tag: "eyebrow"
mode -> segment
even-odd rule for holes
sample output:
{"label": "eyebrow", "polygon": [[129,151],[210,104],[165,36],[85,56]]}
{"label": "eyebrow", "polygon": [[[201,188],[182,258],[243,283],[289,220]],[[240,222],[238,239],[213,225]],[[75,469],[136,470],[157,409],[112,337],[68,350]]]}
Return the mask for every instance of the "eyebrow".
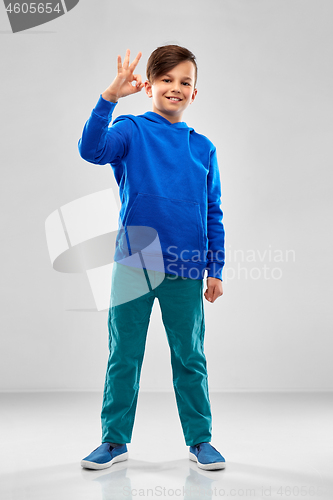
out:
{"label": "eyebrow", "polygon": [[[184,77],[183,80],[191,80],[191,81],[193,80],[189,77]],[[164,76],[167,76],[172,77],[172,75],[168,74],[164,74]]]}

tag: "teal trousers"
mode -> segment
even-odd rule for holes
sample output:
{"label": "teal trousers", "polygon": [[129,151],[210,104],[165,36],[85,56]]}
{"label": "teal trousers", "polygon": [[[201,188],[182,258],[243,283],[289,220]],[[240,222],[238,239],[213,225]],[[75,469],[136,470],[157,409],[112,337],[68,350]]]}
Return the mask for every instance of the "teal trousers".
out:
{"label": "teal trousers", "polygon": [[204,345],[205,324],[203,300],[203,281],[141,268],[130,267],[114,261],[112,274],[110,305],[108,315],[109,343],[109,355],[105,380],[101,415],[102,431],[102,442],[120,443],[130,443],[132,435],[140,383],[140,377],[150,317],[155,297],[159,302],[163,321],[170,349],[174,391],[178,410],[186,445],[191,446],[201,442],[211,442],[212,418],[208,387],[208,379]]}

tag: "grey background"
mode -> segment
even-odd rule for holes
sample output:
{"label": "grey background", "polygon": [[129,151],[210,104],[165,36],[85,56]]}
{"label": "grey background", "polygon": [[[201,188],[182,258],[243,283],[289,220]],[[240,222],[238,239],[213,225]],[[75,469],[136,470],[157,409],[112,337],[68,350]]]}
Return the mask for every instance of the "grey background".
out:
{"label": "grey background", "polygon": [[[332,390],[332,326],[331,309],[332,287],[331,175],[332,157],[332,25],[333,5],[331,1],[287,0],[213,0],[185,2],[149,0],[120,2],[83,0],[72,11],[52,22],[25,32],[12,34],[4,7],[0,5],[1,95],[2,238],[0,390],[102,390],[108,355],[107,312],[74,312],[69,309],[94,309],[94,301],[85,275],[61,274],[52,269],[47,249],[44,225],[49,214],[63,205],[88,194],[115,186],[111,166],[96,166],[81,159],[76,144],[99,96],[115,77],[117,55],[131,49],[131,61],[140,50],[143,54],[136,71],[145,79],[146,62],[151,52],[162,43],[175,43],[186,46],[196,54],[199,68],[196,99],[182,118],[198,132],[207,135],[217,147],[221,177],[227,258],[224,273],[224,295],[211,304],[205,301],[206,327],[205,347],[211,391],[264,390]],[[170,355],[158,302],[154,301],[141,380],[141,390],[172,391]],[[114,115],[151,111],[151,103],[144,91],[120,100]],[[275,262],[267,258],[244,263],[234,254],[235,250],[261,252],[294,250],[295,260]],[[239,265],[254,274],[226,279]],[[280,279],[273,279],[271,269],[280,268]],[[270,269],[266,280],[262,270],[265,263]]]}

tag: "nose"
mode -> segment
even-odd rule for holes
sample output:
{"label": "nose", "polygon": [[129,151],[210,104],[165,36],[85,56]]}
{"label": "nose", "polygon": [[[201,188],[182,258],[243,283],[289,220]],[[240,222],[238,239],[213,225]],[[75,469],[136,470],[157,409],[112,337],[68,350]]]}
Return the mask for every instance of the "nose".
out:
{"label": "nose", "polygon": [[172,91],[175,92],[181,93],[180,92],[180,84],[175,82],[173,86],[173,87]]}

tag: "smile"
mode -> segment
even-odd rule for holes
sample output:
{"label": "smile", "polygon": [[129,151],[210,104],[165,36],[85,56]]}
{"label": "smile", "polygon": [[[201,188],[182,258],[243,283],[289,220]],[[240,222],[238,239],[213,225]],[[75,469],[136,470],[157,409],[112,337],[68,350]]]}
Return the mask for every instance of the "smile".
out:
{"label": "smile", "polygon": [[168,97],[166,98],[172,101],[178,102],[182,100],[183,99],[171,97]]}

